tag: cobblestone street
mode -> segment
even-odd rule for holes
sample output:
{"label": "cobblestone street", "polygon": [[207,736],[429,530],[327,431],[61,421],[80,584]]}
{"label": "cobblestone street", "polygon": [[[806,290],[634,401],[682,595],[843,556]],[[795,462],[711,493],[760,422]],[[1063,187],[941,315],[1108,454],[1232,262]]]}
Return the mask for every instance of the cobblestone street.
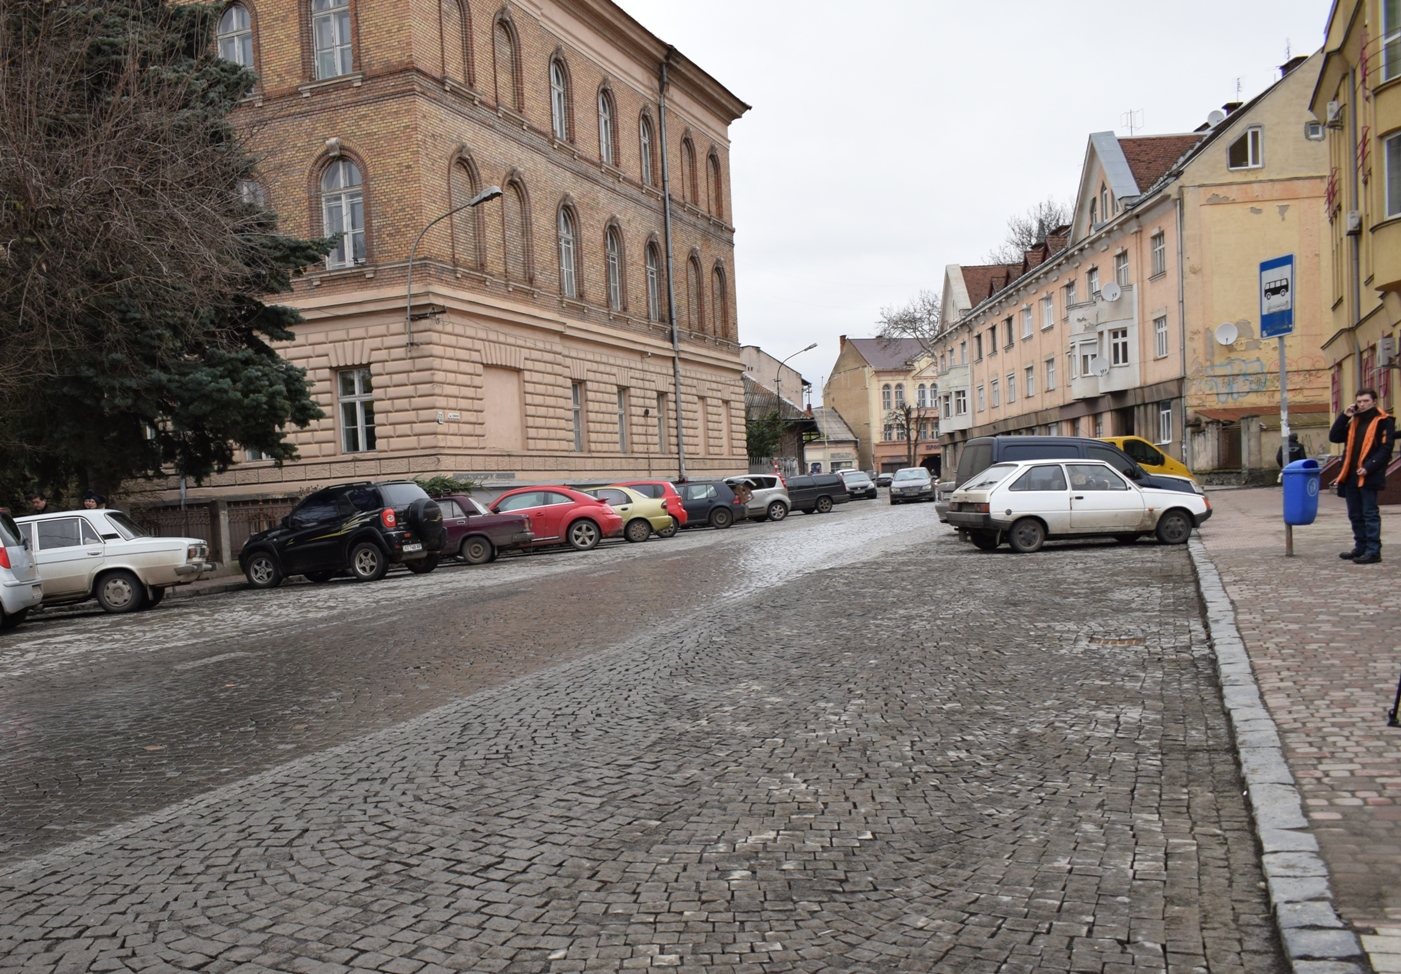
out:
{"label": "cobblestone street", "polygon": [[26,627],[0,643],[0,857],[0,970],[524,972],[674,968],[680,971],[1139,971],[1283,972],[1188,553],[1152,544],[1052,544],[1036,556],[978,552],[938,524],[932,507],[851,503],[835,512],[578,554],[535,555],[369,585],[298,586],[177,601],[143,617],[54,617]]}

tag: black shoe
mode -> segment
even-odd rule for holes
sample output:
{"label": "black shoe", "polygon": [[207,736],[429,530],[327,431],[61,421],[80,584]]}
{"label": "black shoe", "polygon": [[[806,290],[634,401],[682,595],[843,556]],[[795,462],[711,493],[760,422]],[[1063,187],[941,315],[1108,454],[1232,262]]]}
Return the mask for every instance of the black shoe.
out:
{"label": "black shoe", "polygon": [[1381,562],[1381,556],[1379,552],[1367,552],[1352,560],[1354,564],[1371,564]]}
{"label": "black shoe", "polygon": [[1363,554],[1363,550],[1355,548],[1349,551],[1345,552],[1339,554],[1339,558],[1343,560],[1353,560],[1359,557]]}

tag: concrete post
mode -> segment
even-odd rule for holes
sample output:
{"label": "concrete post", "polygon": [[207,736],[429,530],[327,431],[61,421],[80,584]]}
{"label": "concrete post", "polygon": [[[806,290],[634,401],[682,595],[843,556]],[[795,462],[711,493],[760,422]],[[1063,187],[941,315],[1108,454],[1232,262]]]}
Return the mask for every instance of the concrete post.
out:
{"label": "concrete post", "polygon": [[231,536],[227,501],[215,500],[208,503],[210,558],[222,566],[226,566],[232,561],[231,544]]}

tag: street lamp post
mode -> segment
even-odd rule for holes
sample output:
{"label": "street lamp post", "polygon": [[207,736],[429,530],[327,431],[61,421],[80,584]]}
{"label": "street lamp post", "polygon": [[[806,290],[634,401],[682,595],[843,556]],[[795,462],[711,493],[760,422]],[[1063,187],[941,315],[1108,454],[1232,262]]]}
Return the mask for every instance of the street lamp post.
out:
{"label": "street lamp post", "polygon": [[406,342],[406,350],[411,350],[413,345],[412,318],[411,308],[412,302],[412,282],[413,266],[417,248],[427,231],[439,222],[463,210],[473,207],[502,195],[500,186],[493,185],[488,187],[467,202],[448,211],[427,224],[417,236],[411,249],[407,269],[405,326]]}
{"label": "street lamp post", "polygon": [[778,399],[778,408],[781,416],[782,405],[781,388],[781,372],[783,367],[787,361],[796,356],[816,348],[818,343],[814,342],[808,346],[798,351],[791,354],[780,362],[776,375],[776,395]]}

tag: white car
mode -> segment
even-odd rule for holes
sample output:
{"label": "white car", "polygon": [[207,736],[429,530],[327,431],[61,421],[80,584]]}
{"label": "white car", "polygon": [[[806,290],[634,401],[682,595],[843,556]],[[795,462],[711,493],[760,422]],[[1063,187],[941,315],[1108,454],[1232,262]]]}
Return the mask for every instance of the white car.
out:
{"label": "white car", "polygon": [[157,606],[168,587],[193,582],[216,566],[207,560],[208,546],[202,539],[152,536],[121,512],[104,508],[38,514],[17,519],[43,580],[43,601],[45,605],[84,601],[95,597],[106,612],[118,613]]}
{"label": "white car", "polygon": [[20,625],[30,609],[42,603],[43,589],[40,576],[18,526],[8,513],[0,511],[0,631]]}
{"label": "white car", "polygon": [[1048,538],[1111,536],[1126,542],[1152,533],[1163,544],[1182,544],[1188,540],[1192,531],[1212,515],[1210,502],[1204,495],[1151,487],[1141,487],[1121,475],[1114,467],[1103,461],[1065,460],[1005,462],[988,466],[951,495],[947,520],[983,550],[993,550],[1005,540],[1018,552],[1037,552]]}

